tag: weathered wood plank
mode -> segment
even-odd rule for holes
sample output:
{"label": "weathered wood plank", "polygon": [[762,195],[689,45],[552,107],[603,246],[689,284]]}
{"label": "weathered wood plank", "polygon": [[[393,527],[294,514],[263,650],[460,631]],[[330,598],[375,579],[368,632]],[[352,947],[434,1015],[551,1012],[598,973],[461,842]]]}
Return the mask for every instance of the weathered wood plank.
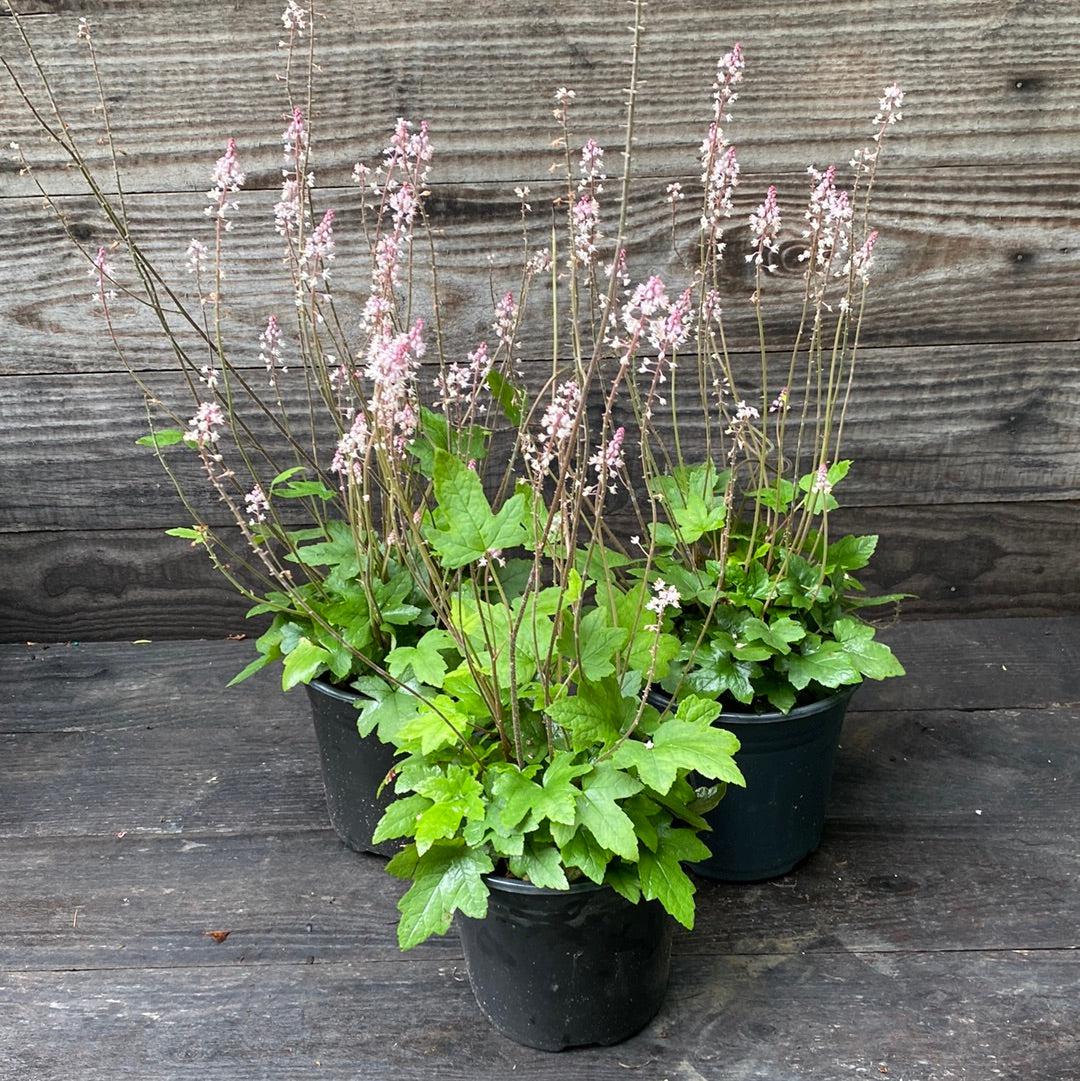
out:
{"label": "weathered wood plank", "polygon": [[[1072,419],[1080,405],[1080,369],[1071,359],[1076,347],[1066,342],[1026,346],[967,346],[903,351],[880,349],[864,352],[860,390],[849,412],[844,450],[858,462],[844,486],[845,504],[863,506],[1080,498],[1080,441],[1073,437]],[[0,494],[0,522],[5,530],[79,529],[170,526],[187,519],[170,482],[151,451],[133,443],[146,429],[141,392],[126,373],[59,376],[24,375],[0,378],[0,460],[5,461],[5,483]],[[196,457],[177,449],[168,458],[196,508],[214,525],[233,522],[206,482]],[[687,378],[676,384],[675,400],[681,404],[680,438],[689,455],[703,444],[703,424],[695,385]],[[186,418],[191,408],[176,376],[150,372],[142,377],[155,394]],[[254,407],[243,412],[282,467],[293,461]],[[295,384],[286,394],[294,422],[306,432],[306,394]],[[537,391],[550,376],[550,365],[528,365],[526,379]],[[670,439],[670,418],[666,410],[656,420]],[[328,418],[322,445],[334,445]],[[260,393],[262,380],[250,372]]]}
{"label": "weathered wood plank", "polygon": [[[863,332],[863,344],[916,346],[955,342],[1026,342],[1080,337],[1075,284],[1080,235],[1074,208],[1080,200],[1080,178],[1075,167],[1050,165],[1018,173],[986,168],[961,168],[891,174],[878,184],[875,219],[883,234]],[[89,317],[87,262],[71,245],[51,211],[29,200],[0,200],[0,229],[14,240],[0,254],[0,268],[21,285],[0,297],[0,373],[118,371],[122,369],[102,323]],[[439,251],[442,319],[449,350],[456,356],[491,335],[490,281],[497,290],[514,287],[520,273],[520,250],[506,239],[519,225],[518,205],[510,187],[472,186],[438,189],[430,209]],[[786,213],[779,268],[768,282],[767,324],[773,349],[789,350],[801,306],[803,264],[798,262],[806,176],[792,172],[782,177],[745,174],[729,238],[724,287],[729,346],[735,351],[757,349],[757,330],[748,303],[753,278],[741,252],[748,239],[746,216],[771,178],[778,182]],[[235,363],[258,365],[258,337],[270,312],[288,313],[290,302],[273,225],[273,193],[248,194],[229,240],[227,340]],[[192,288],[183,257],[190,238],[207,233],[201,195],[132,196],[128,207],[135,229],[149,256],[184,294]],[[660,273],[674,286],[688,276],[673,252],[663,182],[642,182],[633,205],[628,236],[632,274]],[[354,338],[367,280],[355,191],[322,190],[319,203],[339,209],[334,286],[347,332]],[[118,301],[115,322],[119,340],[137,369],[174,368],[175,362],[150,315]],[[91,250],[112,239],[88,198],[60,200],[76,233]],[[522,356],[550,359],[546,285],[535,294],[533,316],[525,321]],[[537,246],[548,245],[549,218],[542,200],[555,186],[534,184],[532,225]],[[416,275],[415,313],[430,316],[430,277],[422,265]],[[679,246],[688,241],[699,210],[689,196],[679,208]],[[615,194],[611,193],[604,219],[613,222]],[[965,377],[984,373],[975,359]],[[1026,347],[1017,346],[1015,357],[1025,359]]]}
{"label": "weathered wood plank", "polygon": [[[5,706],[0,733],[104,732],[129,725],[130,711],[148,709],[147,687],[153,688],[152,702],[166,705],[194,724],[217,711],[229,713],[243,701],[246,715],[260,717],[307,716],[300,693],[282,696],[273,669],[255,676],[238,689],[227,690],[224,684],[252,658],[255,649],[250,641],[104,642],[0,646],[0,699]],[[866,683],[853,701],[853,712],[920,710],[1032,710],[1080,703],[1080,616],[1051,619],[997,619],[907,620],[883,627],[879,633],[902,659],[907,670],[906,678]]]}
{"label": "weathered wood plank", "polygon": [[[4,844],[5,903],[0,914],[0,972],[112,968],[225,967],[254,964],[393,961],[398,954],[394,932],[401,884],[386,874],[380,859],[353,854],[328,830],[274,835],[202,836],[201,840],[129,834],[119,839],[7,839]],[[1017,948],[1078,948],[1080,937],[1070,899],[1080,866],[1075,829],[1012,834],[1010,825],[949,823],[933,833],[876,823],[860,828],[830,821],[822,848],[794,872],[775,883],[735,886],[699,881],[695,934],[679,938],[680,955],[900,952]],[[431,955],[454,956],[457,944],[451,939],[432,943]],[[232,932],[220,945],[206,934],[212,929]]]}
{"label": "weathered wood plank", "polygon": [[[889,154],[896,161],[926,164],[1075,161],[1080,107],[1080,13],[1070,4],[1020,5],[962,0],[902,0],[878,11],[859,0],[838,0],[825,7],[764,0],[748,10],[707,12],[690,0],[648,9],[642,72],[648,93],[640,111],[637,156],[642,168],[667,174],[692,157],[709,114],[709,89],[716,59],[737,38],[744,43],[750,69],[732,127],[749,163],[762,168],[797,168],[824,157],[846,162],[854,145],[865,139],[881,87],[897,79],[910,93],[905,130]],[[622,0],[508,5],[489,0],[463,7],[449,0],[376,0],[362,6],[329,0],[319,23],[321,68],[315,113],[323,183],[342,179],[358,156],[375,156],[396,116],[430,119],[446,179],[539,179],[550,163],[551,94],[559,84],[577,88],[577,130],[615,144],[628,47],[628,10]],[[274,77],[282,67],[280,4],[272,0],[208,8],[191,0],[91,6],[115,133],[133,190],[199,189],[225,136],[238,135],[253,183],[276,183],[284,96]],[[75,47],[76,18],[87,5],[61,2],[56,18],[30,20],[45,65],[62,92],[66,117],[96,162],[103,162],[96,89],[82,50]],[[11,137],[30,144],[33,131],[4,84],[2,103]],[[26,72],[9,20],[0,20],[2,50]],[[43,156],[52,186],[76,184],[52,152]],[[12,176],[11,190],[29,190]]]}
{"label": "weathered wood plank", "polygon": [[[298,698],[270,714],[260,713],[237,692],[213,711],[197,710],[189,696],[178,703],[148,699],[125,715],[125,726],[114,730],[49,734],[18,733],[0,736],[5,761],[4,804],[0,808],[0,836],[13,837],[157,835],[193,838],[253,832],[292,832],[326,828],[326,812],[310,723]],[[912,840],[952,833],[959,824],[968,835],[990,822],[995,836],[1007,831],[1031,843],[1046,842],[1080,813],[1074,709],[997,711],[992,714],[925,710],[853,715],[846,730],[830,815],[847,829],[864,829],[870,823],[906,833]],[[975,759],[986,764],[976,776],[971,769]],[[199,724],[184,719],[183,712],[198,714]]]}
{"label": "weathered wood plank", "polygon": [[[20,568],[0,583],[0,641],[35,641],[215,637],[257,629],[242,618],[247,605],[216,573],[203,554],[155,529],[0,533],[0,565]],[[1068,615],[1080,610],[1080,552],[1075,544],[1079,506],[1071,501],[851,509],[835,515],[835,530],[879,533],[882,537],[868,583],[879,592],[898,590],[917,595],[904,606],[910,616]]]}
{"label": "weathered wood plank", "polygon": [[[326,817],[306,699],[276,691],[276,673],[266,672],[241,687],[226,690],[224,683],[250,657],[250,646],[236,643],[185,643],[153,646],[63,646],[29,650],[7,648],[3,694],[8,704],[0,744],[4,752],[4,799],[0,804],[0,837],[163,835],[181,839],[251,832],[274,833],[324,829]],[[991,660],[983,646],[990,627],[979,627],[972,644],[960,625],[949,635],[931,623],[893,629],[890,639],[913,672],[913,682],[895,684],[901,710],[874,710],[887,689],[868,688],[861,694],[844,739],[831,815],[850,830],[885,821],[914,838],[939,835],[961,824],[1022,836],[1061,829],[1076,818],[1080,796],[1074,710],[1065,704],[1035,711],[1039,703],[1076,701],[1077,621],[1027,621],[1029,642],[1019,630],[1001,641],[1015,661],[1015,683],[989,679],[981,691],[975,679]],[[1041,661],[1041,671],[1061,670],[1040,689],[1032,675]],[[986,711],[979,707],[1019,699],[1023,708]],[[972,776],[974,757],[994,767]],[[1023,809],[1038,806],[1038,820],[1028,820]],[[1035,627],[1052,635],[1049,648]]]}
{"label": "weathered wood plank", "polygon": [[143,1081],[178,1081],[211,1076],[222,1081],[290,1081],[303,1074],[327,1080],[475,1081],[520,1072],[536,1078],[605,1081],[633,1076],[709,1081],[738,1077],[742,1081],[826,1081],[863,1076],[924,1077],[938,1081],[1027,1076],[1033,1067],[1046,1078],[1071,1077],[1080,993],[1080,961],[1074,951],[888,955],[803,955],[675,958],[668,1002],[644,1032],[616,1048],[578,1050],[570,1058],[528,1050],[495,1035],[476,1010],[461,962],[425,951],[405,961],[237,967],[210,974],[204,969],[9,974],[0,979],[0,1008],[9,1022],[0,1033],[0,1066],[9,1076],[51,1081],[137,1076]]}

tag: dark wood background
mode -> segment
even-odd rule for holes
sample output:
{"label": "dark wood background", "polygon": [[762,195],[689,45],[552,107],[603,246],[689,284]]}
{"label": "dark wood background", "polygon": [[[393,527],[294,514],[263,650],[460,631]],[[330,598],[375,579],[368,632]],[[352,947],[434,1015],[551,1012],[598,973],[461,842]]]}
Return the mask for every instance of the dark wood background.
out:
{"label": "dark wood background", "polygon": [[[692,180],[716,57],[738,39],[745,45],[749,72],[731,129],[744,170],[738,221],[774,180],[787,198],[788,244],[772,292],[781,302],[799,289],[795,239],[806,164],[844,163],[866,135],[881,87],[896,78],[909,92],[905,119],[888,150],[875,217],[883,233],[862,378],[846,450],[859,462],[846,489],[845,525],[882,534],[874,584],[919,594],[906,610],[914,615],[1059,614],[1080,607],[1080,199],[1080,4],[1073,0],[898,0],[894,3],[672,0],[649,5],[637,163],[644,201],[656,205],[669,178]],[[86,268],[12,163],[0,167],[0,568],[0,640],[189,637],[242,631],[242,604],[196,553],[161,532],[185,521],[166,478],[134,440],[142,432],[140,398],[88,310]],[[321,198],[356,221],[348,174],[355,159],[374,160],[396,115],[429,118],[437,146],[433,214],[440,231],[448,325],[458,341],[472,341],[488,324],[487,263],[514,223],[514,184],[529,183],[540,202],[549,171],[550,94],[557,84],[576,88],[578,129],[608,145],[614,169],[629,14],[625,0],[442,3],[423,0],[336,0],[320,21],[322,75],[315,116]],[[188,238],[200,235],[207,174],[227,134],[237,136],[250,180],[235,242],[232,321],[254,346],[267,310],[266,274],[276,257],[267,218],[278,176],[281,99],[274,83],[282,1],[107,0],[87,3],[22,0],[19,6],[62,98],[69,123],[102,166],[93,79],[75,37],[80,14],[93,20],[132,210],[145,244],[180,275]],[[4,141],[21,141],[89,245],[106,236],[78,180],[34,134],[7,84],[0,83]],[[172,386],[171,357],[141,319],[120,323],[126,349],[155,388]],[[634,266],[670,267],[661,215],[634,212]],[[341,241],[339,283],[358,290],[355,241]],[[20,71],[27,71],[9,19],[0,15],[0,49]],[[735,311],[733,333],[737,350],[750,342],[747,315]],[[510,274],[510,260],[496,254],[495,276]]]}

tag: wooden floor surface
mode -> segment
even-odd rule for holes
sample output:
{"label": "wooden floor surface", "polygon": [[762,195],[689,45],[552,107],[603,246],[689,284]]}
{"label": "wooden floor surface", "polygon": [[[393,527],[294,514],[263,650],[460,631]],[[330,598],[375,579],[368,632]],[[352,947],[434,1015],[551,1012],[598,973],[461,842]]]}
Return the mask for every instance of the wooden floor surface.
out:
{"label": "wooden floor surface", "polygon": [[384,874],[380,861],[345,850],[327,826],[306,699],[281,695],[269,673],[233,691],[223,685],[247,660],[252,646],[237,642],[106,643],[0,647],[0,1081],[294,1081],[483,1081],[527,1076],[536,1081],[785,1081],[889,1078],[893,1081],[1076,1081],[1080,1067],[1080,618],[912,622],[886,632],[910,677],[860,691],[846,725],[822,849],[794,873],[773,883],[745,886],[700,885],[697,931],[677,935],[668,1004],[645,1032],[619,1047],[550,1055],[523,1049],[493,1033],[476,1010],[453,936],[399,955],[393,934],[399,885]]}

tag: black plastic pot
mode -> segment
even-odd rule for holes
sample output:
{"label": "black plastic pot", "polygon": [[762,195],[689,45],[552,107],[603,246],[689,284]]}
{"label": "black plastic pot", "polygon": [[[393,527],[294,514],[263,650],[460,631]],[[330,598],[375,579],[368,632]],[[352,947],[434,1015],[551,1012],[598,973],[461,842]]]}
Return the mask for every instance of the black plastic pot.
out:
{"label": "black plastic pot", "polygon": [[307,687],[320,755],[322,777],[331,825],[341,840],[355,851],[391,856],[401,847],[393,841],[374,846],[371,841],[376,826],[394,795],[389,784],[380,796],[377,791],[394,763],[393,747],[383,743],[373,734],[362,738],[357,731],[358,710],[354,704],[359,696],[356,692],[339,689],[322,680],[313,680]]}
{"label": "black plastic pot", "polygon": [[[734,733],[742,746],[735,758],[746,780],[746,789],[729,786],[720,804],[705,816],[713,830],[700,835],[713,854],[710,858],[690,868],[700,876],[727,881],[758,881],[777,877],[791,870],[820,845],[837,747],[845,712],[855,688],[849,687],[826,699],[793,709],[788,713],[738,713],[725,710],[716,724]],[[661,691],[652,691],[649,700],[660,709],[671,700]]]}
{"label": "black plastic pot", "polygon": [[551,1052],[589,1044],[610,1045],[624,1040],[643,1028],[658,1013],[667,988],[673,921],[656,901],[632,904],[609,888],[586,882],[573,883],[569,890],[542,889],[517,880],[489,875],[490,898],[487,918],[479,920],[458,916],[457,924],[471,986],[481,1011],[498,1031],[523,1045]]}

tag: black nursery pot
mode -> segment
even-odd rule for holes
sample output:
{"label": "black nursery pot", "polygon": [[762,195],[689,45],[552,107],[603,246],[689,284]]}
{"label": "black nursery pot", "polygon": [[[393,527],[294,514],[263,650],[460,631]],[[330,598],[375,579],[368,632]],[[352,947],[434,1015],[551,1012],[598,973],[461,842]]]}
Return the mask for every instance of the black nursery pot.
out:
{"label": "black nursery pot", "polygon": [[321,771],[331,825],[341,840],[355,851],[391,856],[400,848],[393,841],[374,846],[371,840],[379,820],[394,796],[390,785],[378,796],[379,787],[394,764],[394,749],[379,740],[374,733],[362,739],[357,730],[358,711],[354,704],[359,696],[356,692],[341,690],[322,680],[313,680],[307,687],[320,755]]}
{"label": "black nursery pot", "polygon": [[[777,712],[758,714],[724,711],[716,724],[734,733],[742,746],[735,758],[746,780],[746,789],[730,785],[720,803],[705,816],[713,830],[700,834],[713,855],[690,868],[700,876],[727,881],[758,881],[777,877],[789,871],[820,845],[837,747],[845,712],[855,688],[846,688],[827,699],[792,709],[787,715]],[[661,709],[671,700],[664,692],[652,691],[649,701]]]}
{"label": "black nursery pot", "polygon": [[542,889],[517,880],[489,875],[490,898],[487,918],[479,920],[458,916],[457,924],[471,986],[481,1011],[498,1031],[523,1045],[551,1052],[589,1044],[610,1045],[624,1040],[643,1028],[657,1013],[663,1001],[668,980],[673,921],[656,901],[632,904],[609,888],[586,881],[572,884],[569,890]]}

